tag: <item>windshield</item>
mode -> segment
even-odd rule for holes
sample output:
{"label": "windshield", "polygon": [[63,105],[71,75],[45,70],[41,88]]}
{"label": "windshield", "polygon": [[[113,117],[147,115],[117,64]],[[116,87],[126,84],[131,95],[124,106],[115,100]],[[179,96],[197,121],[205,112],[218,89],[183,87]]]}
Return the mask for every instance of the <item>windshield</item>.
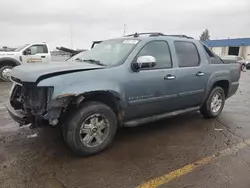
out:
{"label": "windshield", "polygon": [[77,60],[83,56],[83,54],[87,51],[82,51],[84,52],[81,52],[73,56],[66,60],[69,61],[73,61]]}
{"label": "windshield", "polygon": [[20,51],[29,45],[30,44],[26,44],[24,45],[23,45],[19,47],[15,50],[15,52],[19,52]]}
{"label": "windshield", "polygon": [[139,40],[134,40],[118,39],[114,39],[112,40],[108,40],[101,43],[97,45],[92,49],[88,51],[83,52],[77,55],[76,60],[83,61],[88,61],[94,63],[94,61],[99,61],[102,65],[107,66],[115,66],[123,63],[123,62],[136,45],[138,44]]}

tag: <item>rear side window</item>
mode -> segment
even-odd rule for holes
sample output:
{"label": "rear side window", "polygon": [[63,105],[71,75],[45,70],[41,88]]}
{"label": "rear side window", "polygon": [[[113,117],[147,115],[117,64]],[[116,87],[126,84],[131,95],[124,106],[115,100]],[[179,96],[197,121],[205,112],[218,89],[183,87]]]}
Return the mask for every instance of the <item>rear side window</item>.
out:
{"label": "rear side window", "polygon": [[152,41],[154,42],[150,42],[144,46],[137,56],[137,57],[142,56],[151,56],[155,57],[156,61],[156,66],[150,69],[170,68],[172,67],[172,64],[170,50],[167,42],[163,41]]}
{"label": "rear side window", "polygon": [[194,67],[199,65],[200,59],[197,48],[196,47],[194,43],[183,41],[175,41],[174,44],[176,51],[178,59],[178,66],[181,67]]}
{"label": "rear side window", "polygon": [[215,55],[204,45],[203,44],[204,50],[205,48],[206,54],[210,57],[215,57]]}
{"label": "rear side window", "polygon": [[214,54],[209,48],[204,45],[203,46],[205,51],[210,60],[210,63],[213,64],[223,64],[223,62],[220,57]]}

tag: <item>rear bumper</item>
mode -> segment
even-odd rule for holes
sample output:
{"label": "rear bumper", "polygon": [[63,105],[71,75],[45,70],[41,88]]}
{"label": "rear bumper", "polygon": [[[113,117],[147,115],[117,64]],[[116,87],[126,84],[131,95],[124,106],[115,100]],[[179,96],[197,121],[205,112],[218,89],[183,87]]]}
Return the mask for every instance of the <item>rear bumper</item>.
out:
{"label": "rear bumper", "polygon": [[6,107],[11,117],[17,122],[23,125],[29,124],[29,122],[26,115],[21,113],[21,112],[18,111],[14,109],[11,105],[9,101],[8,101],[6,105]]}

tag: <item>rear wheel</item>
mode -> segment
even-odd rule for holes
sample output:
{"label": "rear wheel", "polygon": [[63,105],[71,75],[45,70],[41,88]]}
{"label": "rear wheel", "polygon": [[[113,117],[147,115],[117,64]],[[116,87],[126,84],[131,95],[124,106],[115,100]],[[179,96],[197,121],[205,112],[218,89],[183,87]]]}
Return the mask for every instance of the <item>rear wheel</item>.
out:
{"label": "rear wheel", "polygon": [[102,103],[96,102],[89,102],[81,106],[77,111],[67,122],[63,127],[63,136],[66,143],[78,156],[86,156],[95,154],[100,152],[107,148],[111,144],[114,139],[117,129],[117,121],[116,116],[113,111],[110,107]]}
{"label": "rear wheel", "polygon": [[207,99],[200,109],[201,114],[205,117],[210,118],[214,118],[218,116],[222,111],[224,107],[225,101],[225,94],[224,90],[220,87],[216,87],[212,89]]}
{"label": "rear wheel", "polygon": [[7,65],[5,65],[1,67],[0,70],[0,79],[3,81],[10,81],[10,74],[13,67],[14,66]]}

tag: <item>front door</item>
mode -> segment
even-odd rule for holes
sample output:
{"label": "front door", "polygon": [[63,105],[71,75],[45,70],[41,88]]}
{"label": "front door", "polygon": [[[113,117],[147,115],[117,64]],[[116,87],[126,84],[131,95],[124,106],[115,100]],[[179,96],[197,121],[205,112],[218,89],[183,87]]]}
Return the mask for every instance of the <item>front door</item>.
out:
{"label": "front door", "polygon": [[27,54],[22,56],[23,62],[24,63],[45,63],[49,62],[49,54],[48,50],[47,45],[40,44],[38,45],[33,45],[28,48],[25,50]]}
{"label": "front door", "polygon": [[175,109],[175,104],[177,100],[178,87],[176,86],[175,71],[172,67],[172,61],[171,57],[168,43],[165,41],[153,41],[146,44],[138,54],[134,61],[136,61],[138,57],[147,55],[155,57],[156,61],[156,66],[152,68],[142,69],[138,72],[131,72],[128,80],[125,85],[126,97],[129,106],[125,113],[127,121],[135,118],[146,117],[163,113],[171,111]]}
{"label": "front door", "polygon": [[186,108],[199,106],[202,102],[204,96],[207,83],[209,75],[205,69],[208,66],[205,66],[205,61],[201,66],[201,58],[199,54],[196,46],[194,43],[185,41],[174,41],[174,45],[176,52],[178,63],[178,68],[176,72],[177,82],[179,90],[178,92],[179,96],[179,108]]}

